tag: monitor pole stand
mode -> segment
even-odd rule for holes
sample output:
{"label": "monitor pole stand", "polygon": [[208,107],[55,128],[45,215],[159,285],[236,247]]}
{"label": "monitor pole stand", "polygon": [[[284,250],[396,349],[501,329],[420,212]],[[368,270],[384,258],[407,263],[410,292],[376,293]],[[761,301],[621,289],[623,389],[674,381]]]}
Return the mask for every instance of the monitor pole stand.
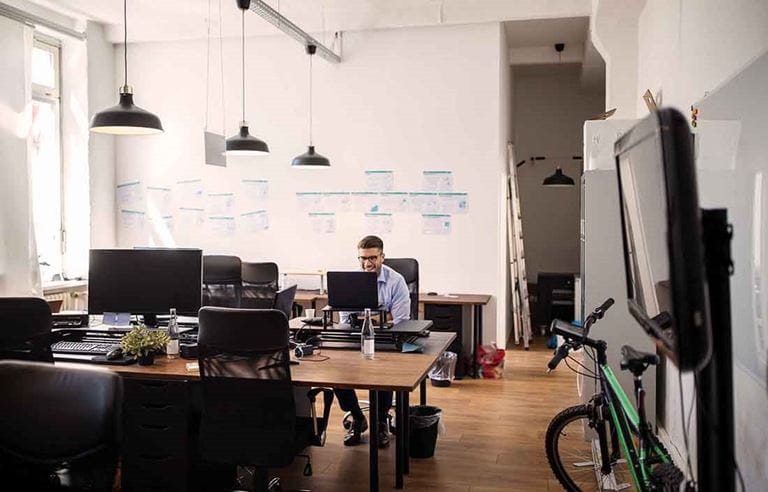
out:
{"label": "monitor pole stand", "polygon": [[698,383],[697,396],[697,449],[698,491],[703,492],[733,492],[735,487],[734,414],[733,383],[733,368],[729,278],[732,273],[731,246],[732,230],[727,221],[727,209],[702,210],[702,223],[705,257],[705,266],[708,284],[710,312],[710,324],[712,332],[712,355],[708,364],[696,375]]}

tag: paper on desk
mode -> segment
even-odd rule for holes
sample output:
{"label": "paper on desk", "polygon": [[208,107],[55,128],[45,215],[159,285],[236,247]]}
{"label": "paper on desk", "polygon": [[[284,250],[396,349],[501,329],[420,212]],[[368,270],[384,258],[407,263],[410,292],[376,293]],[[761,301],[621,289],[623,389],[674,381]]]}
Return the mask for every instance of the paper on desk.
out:
{"label": "paper on desk", "polygon": [[199,363],[197,362],[188,362],[190,363],[186,363],[186,367],[187,371],[199,371]]}
{"label": "paper on desk", "polygon": [[367,191],[379,192],[392,190],[394,186],[394,172],[390,170],[365,170],[366,186]]}
{"label": "paper on desk", "polygon": [[424,351],[424,347],[420,345],[411,343],[404,342],[401,351],[403,353],[421,353]]}

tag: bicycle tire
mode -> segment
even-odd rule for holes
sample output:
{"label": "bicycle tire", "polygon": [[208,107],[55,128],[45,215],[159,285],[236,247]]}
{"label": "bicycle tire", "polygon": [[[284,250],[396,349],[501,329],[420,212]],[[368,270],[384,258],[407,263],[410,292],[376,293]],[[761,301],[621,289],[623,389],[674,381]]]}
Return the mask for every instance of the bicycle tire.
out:
{"label": "bicycle tire", "polygon": [[[587,405],[577,405],[565,409],[556,415],[551,421],[547,429],[545,440],[547,458],[553,473],[564,489],[570,492],[580,492],[592,490],[602,490],[605,482],[599,481],[593,465],[588,467],[583,464],[577,467],[577,462],[582,460],[586,463],[594,460],[591,448],[591,441],[583,439],[583,432],[580,439],[569,439],[568,445],[576,444],[577,449],[561,450],[561,438],[568,435],[563,432],[569,425],[586,426],[590,427],[591,411]],[[576,459],[577,461],[566,466],[562,455],[567,455],[571,460]],[[619,478],[622,478],[623,471],[619,473]],[[626,468],[625,464],[618,468]],[[611,466],[616,471],[616,466]],[[601,476],[601,481],[606,477]]]}

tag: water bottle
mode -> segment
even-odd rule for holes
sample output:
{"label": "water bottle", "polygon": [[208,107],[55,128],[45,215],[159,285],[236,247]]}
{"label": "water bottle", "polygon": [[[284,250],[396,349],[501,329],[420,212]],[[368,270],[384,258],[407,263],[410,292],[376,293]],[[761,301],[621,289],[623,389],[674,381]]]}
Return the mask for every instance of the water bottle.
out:
{"label": "water bottle", "polygon": [[179,333],[177,317],[175,308],[170,308],[170,315],[168,325],[168,336],[170,337],[170,341],[166,345],[166,353],[168,358],[174,359],[179,356]]}
{"label": "water bottle", "polygon": [[363,323],[361,334],[361,351],[363,359],[374,359],[375,347],[375,335],[371,318],[371,310],[367,307],[365,310],[365,317]]}

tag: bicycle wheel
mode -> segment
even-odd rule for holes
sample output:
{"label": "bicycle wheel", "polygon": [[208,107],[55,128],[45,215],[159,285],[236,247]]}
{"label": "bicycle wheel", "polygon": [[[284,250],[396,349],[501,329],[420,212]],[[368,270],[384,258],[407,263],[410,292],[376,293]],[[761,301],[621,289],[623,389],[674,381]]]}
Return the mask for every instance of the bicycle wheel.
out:
{"label": "bicycle wheel", "polygon": [[[545,441],[547,458],[555,476],[565,489],[572,492],[587,492],[607,490],[621,490],[631,487],[631,477],[626,461],[615,456],[611,460],[612,473],[604,476],[600,470],[601,461],[597,437],[590,420],[590,412],[586,404],[566,408],[553,418],[548,427]],[[614,448],[611,438],[611,432],[607,429],[606,435],[609,453]]]}

